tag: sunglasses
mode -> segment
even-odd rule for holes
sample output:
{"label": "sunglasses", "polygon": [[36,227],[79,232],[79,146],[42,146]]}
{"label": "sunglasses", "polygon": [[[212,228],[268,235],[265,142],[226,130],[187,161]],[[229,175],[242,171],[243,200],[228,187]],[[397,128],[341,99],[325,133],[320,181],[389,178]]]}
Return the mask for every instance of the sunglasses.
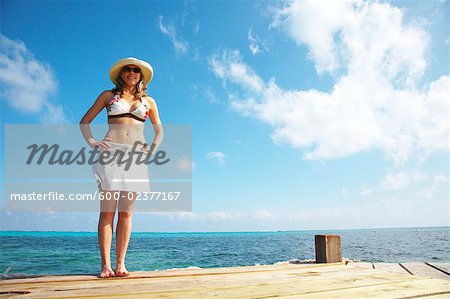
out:
{"label": "sunglasses", "polygon": [[137,67],[133,68],[129,67],[130,66],[125,66],[124,68],[123,66],[123,71],[125,72],[129,72],[131,71],[135,73],[140,73],[141,71],[141,69]]}

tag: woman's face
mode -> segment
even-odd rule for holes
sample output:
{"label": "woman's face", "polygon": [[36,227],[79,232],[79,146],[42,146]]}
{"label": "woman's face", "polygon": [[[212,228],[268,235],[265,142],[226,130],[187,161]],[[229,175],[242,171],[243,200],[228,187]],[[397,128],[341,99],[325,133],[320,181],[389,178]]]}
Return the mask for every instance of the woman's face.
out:
{"label": "woman's face", "polygon": [[136,65],[131,64],[123,67],[122,70],[121,75],[123,80],[128,86],[132,86],[136,85],[139,81],[140,80],[141,72],[140,68]]}

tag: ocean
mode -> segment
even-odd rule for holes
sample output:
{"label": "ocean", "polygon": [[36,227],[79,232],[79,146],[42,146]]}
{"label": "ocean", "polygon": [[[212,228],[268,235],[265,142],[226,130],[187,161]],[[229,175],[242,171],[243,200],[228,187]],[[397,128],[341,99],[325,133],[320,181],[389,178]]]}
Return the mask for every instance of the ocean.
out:
{"label": "ocean", "polygon": [[[419,261],[450,262],[450,227],[418,227],[416,228],[394,228],[335,230],[259,232],[236,232],[182,233],[133,232],[131,238],[126,258],[126,266],[129,271],[144,271],[196,267],[205,268],[270,264],[310,260],[315,259],[314,244],[314,234],[337,234],[341,235],[342,255],[347,259],[371,262],[404,262]],[[98,251],[97,232],[34,232],[0,231],[0,277],[28,275],[79,274],[99,274],[101,258]],[[115,256],[113,240],[111,255],[114,269]]]}

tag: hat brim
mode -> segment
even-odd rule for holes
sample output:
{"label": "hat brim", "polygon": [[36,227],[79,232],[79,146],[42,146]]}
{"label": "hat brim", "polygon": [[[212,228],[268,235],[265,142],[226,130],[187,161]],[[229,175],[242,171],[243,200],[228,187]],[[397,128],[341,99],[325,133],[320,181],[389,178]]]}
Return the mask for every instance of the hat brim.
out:
{"label": "hat brim", "polygon": [[134,65],[138,66],[141,70],[141,74],[146,85],[152,80],[153,76],[153,70],[152,66],[148,63],[142,60],[136,59],[138,58],[128,57],[130,58],[125,58],[118,61],[111,67],[109,75],[110,75],[110,80],[115,84],[117,84],[117,78],[118,78],[123,67],[127,65]]}

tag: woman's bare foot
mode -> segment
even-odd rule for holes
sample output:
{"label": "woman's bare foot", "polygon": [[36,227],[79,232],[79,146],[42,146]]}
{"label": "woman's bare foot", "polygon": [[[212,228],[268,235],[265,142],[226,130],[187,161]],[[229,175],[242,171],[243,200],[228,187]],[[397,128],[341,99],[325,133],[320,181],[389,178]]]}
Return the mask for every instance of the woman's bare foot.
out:
{"label": "woman's bare foot", "polygon": [[125,267],[125,265],[123,264],[121,265],[117,265],[114,272],[115,272],[115,276],[118,277],[124,277],[129,276],[129,273]]}
{"label": "woman's bare foot", "polygon": [[100,278],[110,278],[115,276],[115,273],[113,272],[111,267],[106,265],[105,264],[102,268],[102,270],[100,274]]}

